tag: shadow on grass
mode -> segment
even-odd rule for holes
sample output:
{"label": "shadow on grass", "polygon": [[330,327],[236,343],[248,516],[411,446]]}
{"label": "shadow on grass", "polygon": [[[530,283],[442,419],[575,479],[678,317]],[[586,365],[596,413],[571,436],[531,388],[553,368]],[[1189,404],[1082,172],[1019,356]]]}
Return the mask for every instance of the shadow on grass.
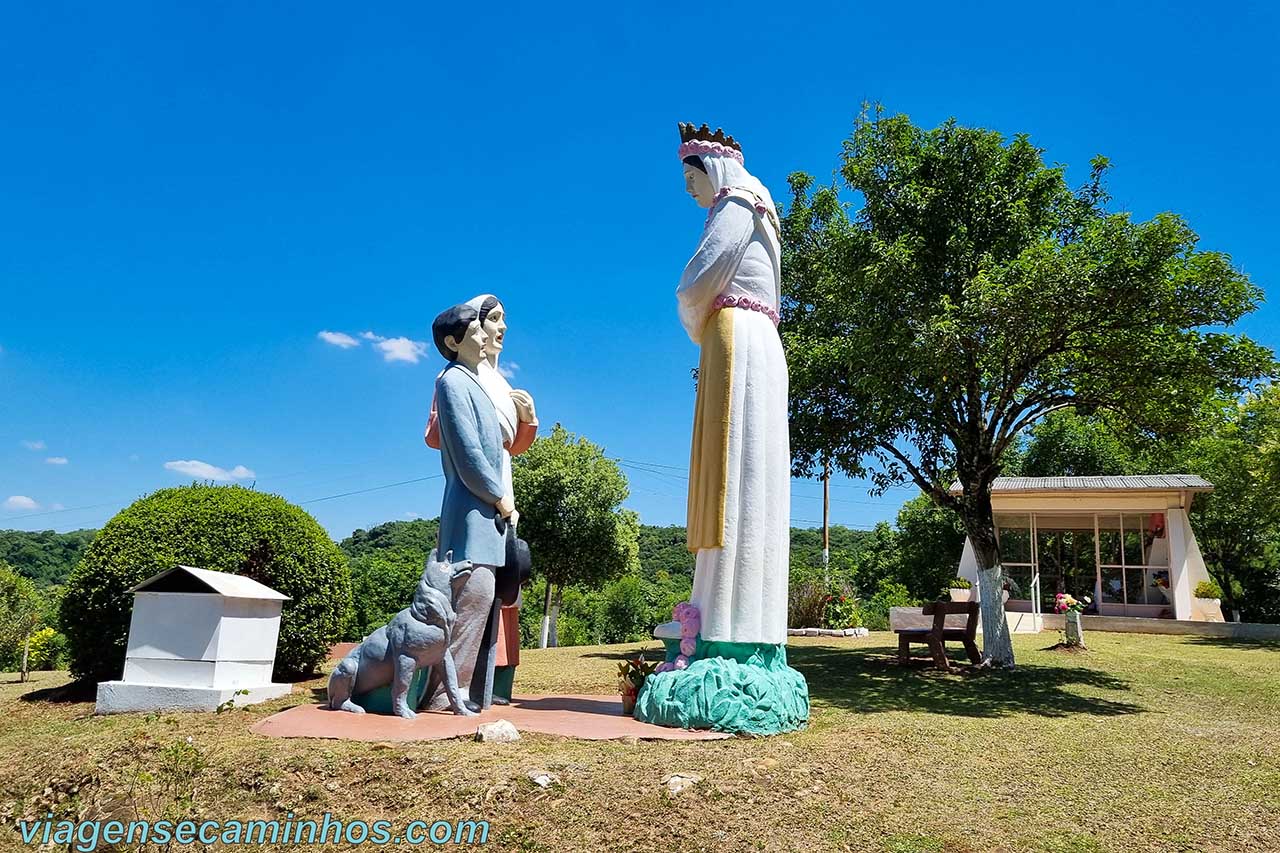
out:
{"label": "shadow on grass", "polygon": [[34,690],[23,694],[19,697],[19,701],[26,702],[74,703],[91,702],[96,701],[97,686],[95,682],[87,681],[74,681],[59,686]]}
{"label": "shadow on grass", "polygon": [[916,657],[907,665],[898,664],[896,652],[885,647],[839,648],[807,645],[788,647],[788,662],[805,675],[813,699],[853,711],[905,711],[988,718],[1024,712],[1053,718],[1073,715],[1118,716],[1145,712],[1145,707],[1115,698],[1082,696],[1071,689],[1082,687],[1094,690],[1129,691],[1128,681],[1085,667],[1071,666],[1020,665],[1012,671],[976,669],[968,666],[955,667],[950,675],[934,668],[926,657]]}
{"label": "shadow on grass", "polygon": [[1211,646],[1223,648],[1250,649],[1262,649],[1276,651],[1280,651],[1280,640],[1272,639],[1192,636],[1194,637],[1185,637],[1183,641],[1188,644]]}
{"label": "shadow on grass", "polygon": [[[899,710],[957,716],[992,718],[1015,713],[1028,713],[1049,717],[1062,717],[1075,714],[1118,716],[1145,712],[1145,707],[1116,698],[1080,696],[1072,688],[1121,692],[1130,689],[1127,681],[1087,667],[1069,665],[1055,666],[1022,664],[1012,671],[976,669],[956,659],[959,650],[949,646],[953,668],[950,674],[936,670],[920,648],[907,666],[897,663],[896,649],[884,646],[838,647],[805,644],[787,646],[788,663],[805,675],[812,699],[849,710],[873,712]],[[636,652],[591,652],[581,657],[622,661]]]}

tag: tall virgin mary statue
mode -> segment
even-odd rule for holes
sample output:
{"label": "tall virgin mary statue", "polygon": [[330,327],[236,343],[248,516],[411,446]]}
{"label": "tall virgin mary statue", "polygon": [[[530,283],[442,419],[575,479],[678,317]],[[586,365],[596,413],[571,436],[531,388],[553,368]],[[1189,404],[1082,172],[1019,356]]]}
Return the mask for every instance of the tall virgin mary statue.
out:
{"label": "tall virgin mary statue", "polygon": [[777,328],[780,299],[780,232],[777,212],[768,190],[745,169],[740,145],[721,131],[681,124],[681,156],[688,193],[709,212],[698,248],[684,270],[677,293],[680,321],[701,352],[691,454],[688,505],[688,548],[697,555],[691,602],[677,607],[676,621],[660,626],[654,634],[667,642],[668,659],[647,682],[636,703],[636,718],[665,725],[759,734],[789,731],[805,725],[810,710],[805,678],[786,664],[786,634],[790,516],[790,458],[787,412],[788,372]]}

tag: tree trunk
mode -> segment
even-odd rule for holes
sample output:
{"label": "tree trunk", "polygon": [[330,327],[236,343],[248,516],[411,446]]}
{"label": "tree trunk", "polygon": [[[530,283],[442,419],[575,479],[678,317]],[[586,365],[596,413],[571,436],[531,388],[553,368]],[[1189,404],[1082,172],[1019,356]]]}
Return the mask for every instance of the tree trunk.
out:
{"label": "tree trunk", "polygon": [[966,513],[965,525],[974,548],[977,563],[983,638],[983,665],[1011,668],[1014,666],[1014,655],[1003,602],[1003,587],[1004,575],[1000,560],[989,498]]}
{"label": "tree trunk", "polygon": [[550,616],[552,592],[552,584],[547,580],[544,601],[544,611],[541,624],[539,647],[543,649],[547,648],[550,630]]}

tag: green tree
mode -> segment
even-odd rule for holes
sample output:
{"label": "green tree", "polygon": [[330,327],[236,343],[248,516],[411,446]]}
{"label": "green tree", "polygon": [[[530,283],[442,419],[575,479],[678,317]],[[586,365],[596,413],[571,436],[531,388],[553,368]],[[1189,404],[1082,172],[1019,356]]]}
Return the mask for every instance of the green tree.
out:
{"label": "green tree", "polygon": [[907,501],[899,511],[896,520],[897,535],[898,567],[895,579],[906,587],[913,598],[928,600],[936,599],[949,582],[957,576],[965,538],[964,528],[958,515],[950,508],[938,506],[929,496],[921,494]]}
{"label": "green tree", "polygon": [[1222,404],[1200,435],[1189,443],[1176,463],[1214,483],[1214,492],[1196,496],[1189,518],[1208,568],[1218,582],[1229,610],[1238,610],[1246,621],[1280,622],[1280,466],[1275,464],[1280,444],[1280,389],[1270,384],[1255,394]]}
{"label": "green tree", "polygon": [[1107,476],[1144,473],[1149,466],[1135,446],[1135,436],[1124,436],[1122,428],[1111,422],[1115,419],[1100,411],[1088,418],[1070,408],[1050,414],[1033,426],[1017,474],[1030,477],[1073,476]]}
{"label": "green tree", "polygon": [[60,610],[60,627],[70,643],[70,670],[77,679],[101,681],[118,678],[123,668],[133,601],[129,589],[149,577],[181,564],[247,576],[289,597],[283,605],[275,668],[278,677],[285,678],[314,671],[348,622],[351,596],[347,559],[313,517],[280,497],[239,486],[193,485],[159,490],[134,502],[111,519],[95,539],[69,579]]}
{"label": "green tree", "polygon": [[392,547],[368,549],[350,560],[352,595],[351,621],[345,633],[348,640],[360,640],[388,622],[397,613],[411,603],[424,569],[427,556],[419,547],[398,545]]}
{"label": "green tree", "polygon": [[[955,510],[976,550],[982,606],[985,663],[1012,667],[1014,660],[1000,593],[1003,579],[989,492],[1005,454],[1023,430],[1057,409],[1112,410],[1123,422],[1159,435],[1178,431],[1202,402],[1216,393],[1233,394],[1273,370],[1272,354],[1247,338],[1222,331],[1256,307],[1262,292],[1222,254],[1197,249],[1197,236],[1180,217],[1166,212],[1145,223],[1107,209],[1105,158],[1095,158],[1089,182],[1073,192],[1061,167],[1050,167],[1025,135],[1007,139],[995,132],[946,123],[930,131],[878,111],[863,113],[844,149],[840,173],[846,187],[862,195],[863,207],[852,216],[833,185],[815,190],[809,175],[791,175],[793,198],[783,227],[787,273],[783,333],[791,374],[792,445],[795,474],[809,477],[824,457],[852,476],[870,475],[879,490],[910,479],[938,505]],[[952,471],[960,483],[956,494],[949,489]]]}
{"label": "green tree", "polygon": [[553,604],[569,584],[592,590],[637,565],[639,522],[635,513],[620,506],[629,496],[628,484],[617,463],[606,457],[599,446],[573,435],[557,424],[550,435],[535,440],[530,449],[513,460],[513,482],[521,535],[529,544],[536,572],[546,579],[540,647],[556,644]]}
{"label": "green tree", "polygon": [[22,576],[4,561],[0,561],[0,667],[13,667],[20,672],[22,681],[27,680],[28,664],[28,646],[31,636],[42,624],[41,604],[34,585],[31,580]]}

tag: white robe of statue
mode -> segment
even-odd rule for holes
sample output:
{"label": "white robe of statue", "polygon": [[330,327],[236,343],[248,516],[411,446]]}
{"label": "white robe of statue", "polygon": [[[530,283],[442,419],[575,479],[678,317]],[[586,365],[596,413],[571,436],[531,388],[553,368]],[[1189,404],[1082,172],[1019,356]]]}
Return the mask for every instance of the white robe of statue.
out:
{"label": "white robe of statue", "polygon": [[[788,418],[788,373],[779,333],[769,315],[756,310],[725,307],[717,310],[730,312],[729,402],[719,416],[728,415],[727,451],[723,481],[723,546],[698,548],[691,601],[701,612],[701,636],[706,641],[777,644],[786,643],[790,521],[790,460]],[[704,330],[712,330],[716,297],[748,297],[778,312],[780,299],[780,248],[776,227],[776,211],[766,189],[734,159],[713,155],[701,157],[717,196],[696,253],[686,266],[677,293],[680,321],[693,341],[705,349]],[[691,507],[698,453],[697,432],[691,469]],[[716,382],[716,376],[699,376],[699,384]]]}

